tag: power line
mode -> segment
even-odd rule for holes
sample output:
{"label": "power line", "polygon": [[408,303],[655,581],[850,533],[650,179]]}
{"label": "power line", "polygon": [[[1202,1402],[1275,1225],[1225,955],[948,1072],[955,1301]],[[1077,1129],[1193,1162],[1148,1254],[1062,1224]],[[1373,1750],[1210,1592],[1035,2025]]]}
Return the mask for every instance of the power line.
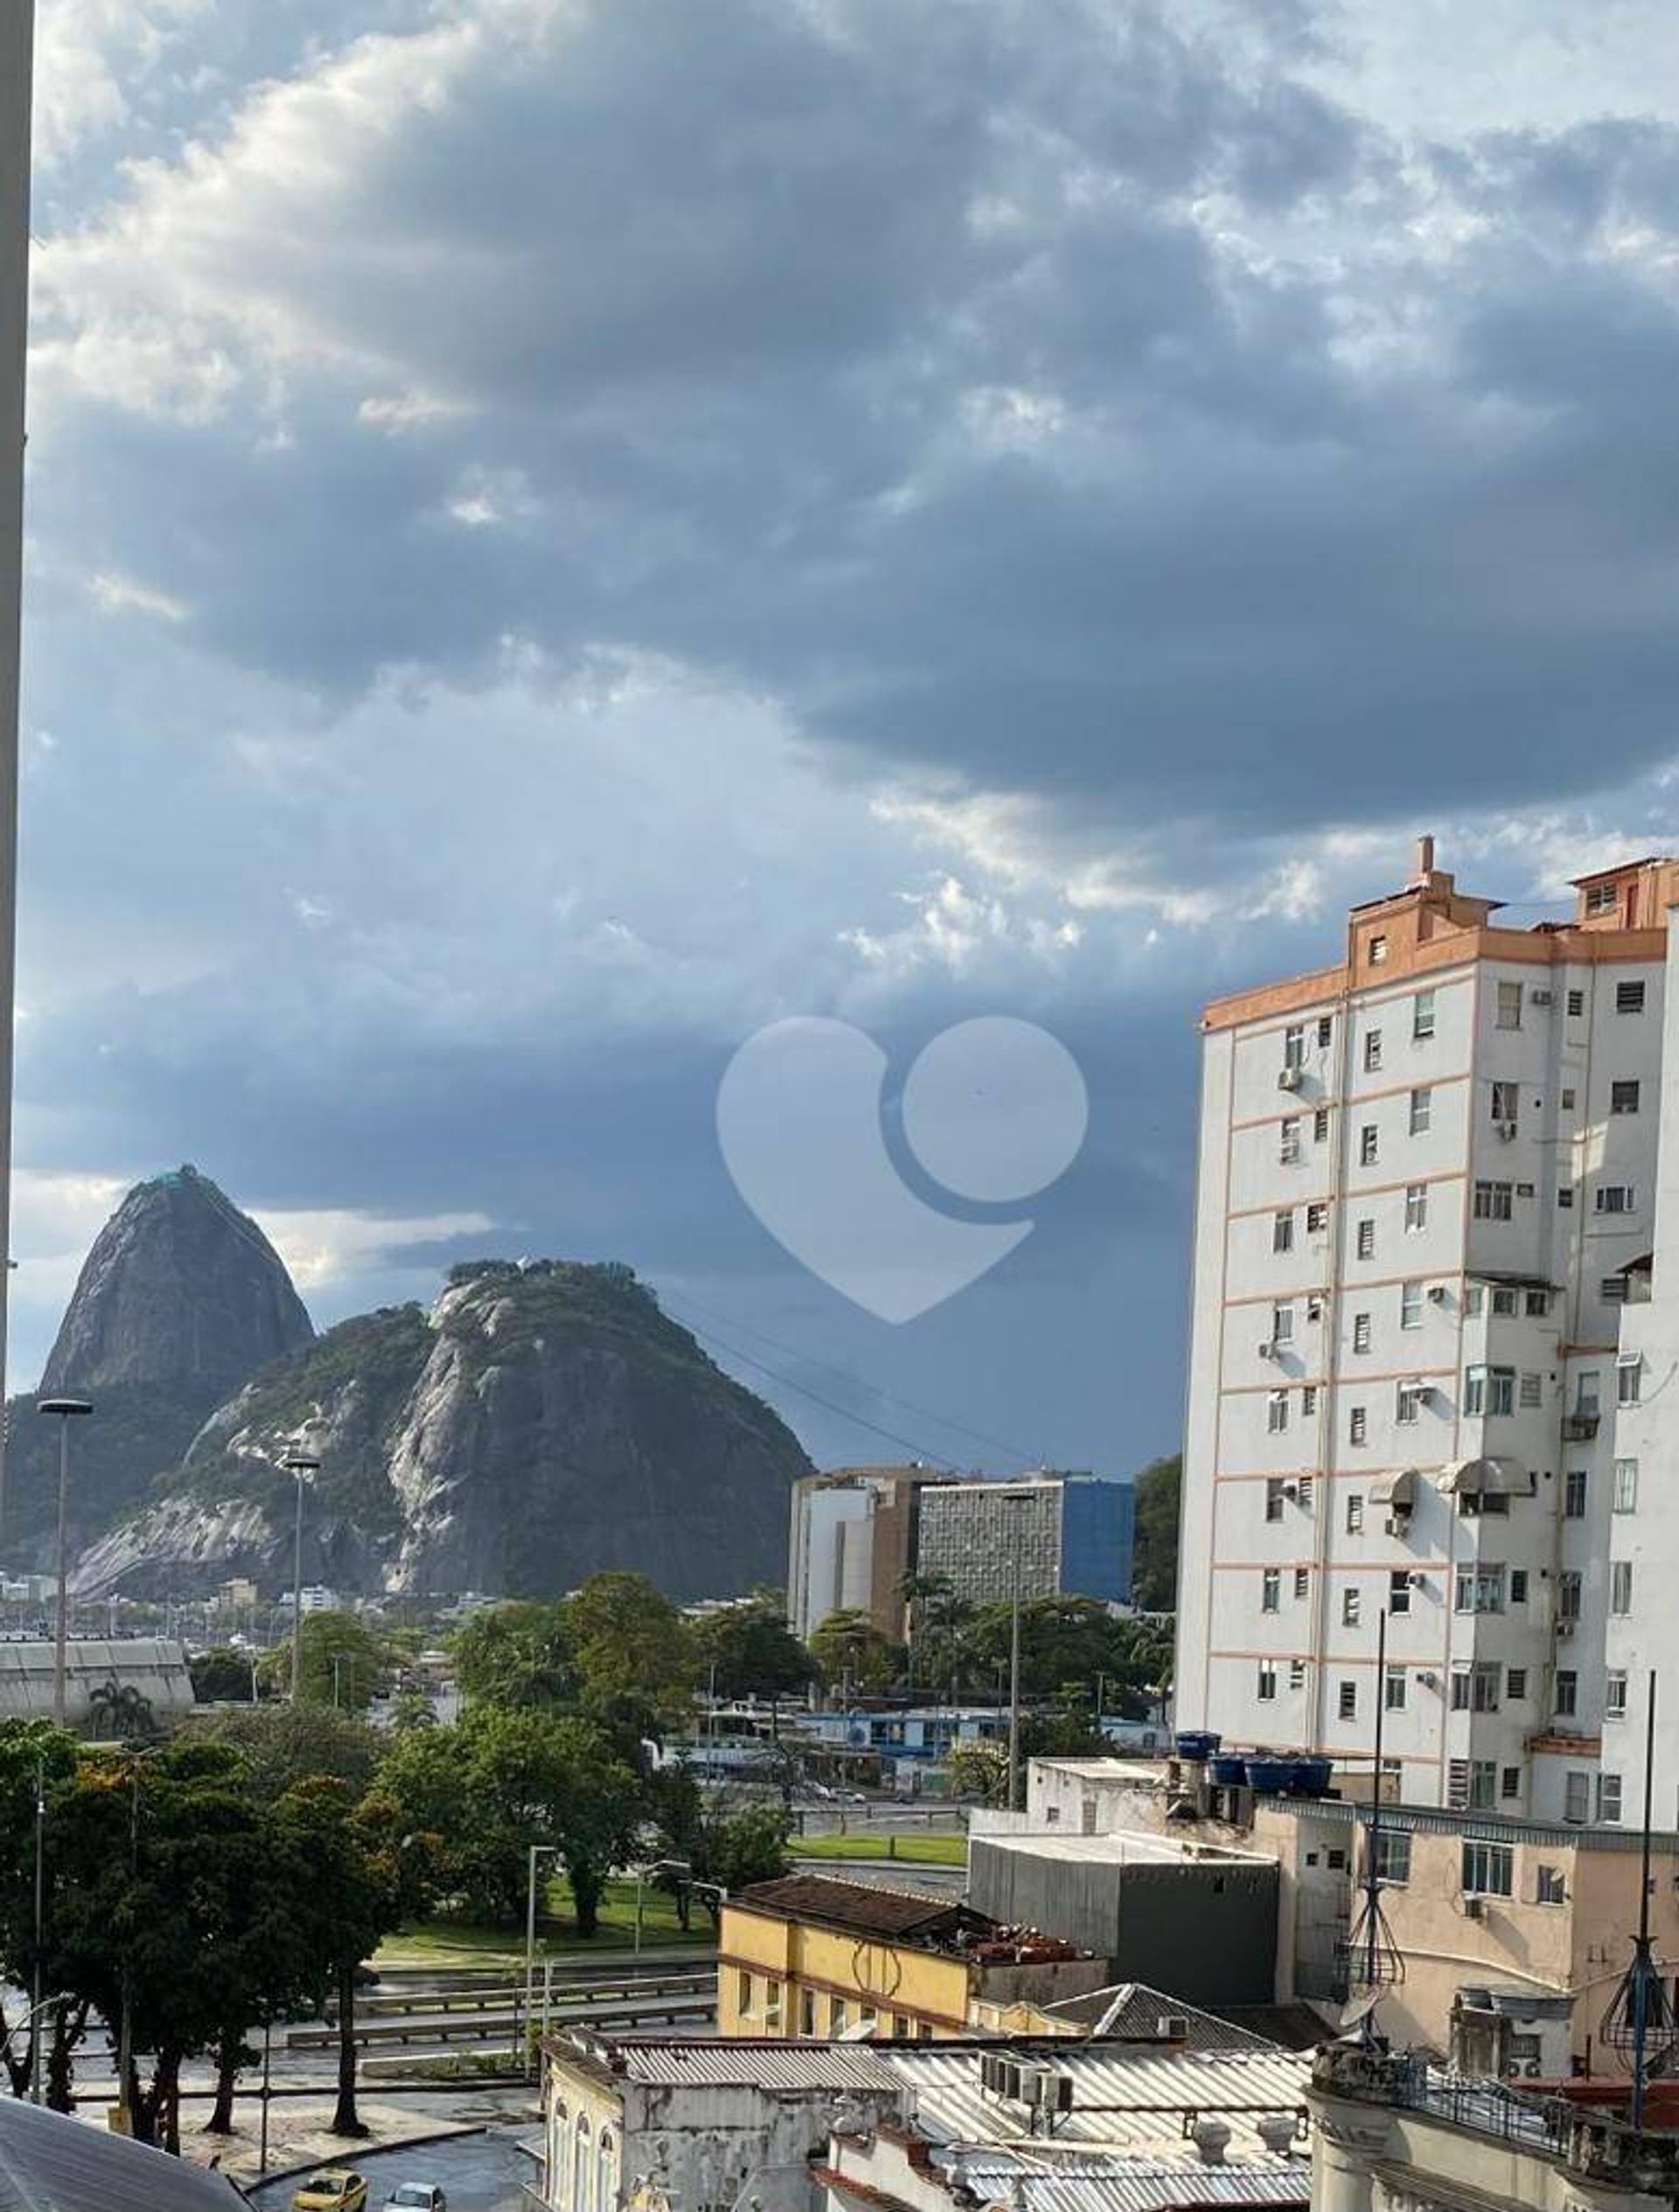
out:
{"label": "power line", "polygon": [[[972,1440],[999,1450],[1032,1467],[1040,1464],[1040,1455],[1028,1452],[1014,1443],[986,1432],[979,1431],[930,1409],[868,1384],[874,1395]],[[845,1381],[855,1380],[844,1369],[806,1353],[735,1317],[718,1314],[683,1292],[682,1302],[701,1315],[721,1320],[728,1328]],[[662,1301],[668,1308],[672,1302],[665,1297]]]}

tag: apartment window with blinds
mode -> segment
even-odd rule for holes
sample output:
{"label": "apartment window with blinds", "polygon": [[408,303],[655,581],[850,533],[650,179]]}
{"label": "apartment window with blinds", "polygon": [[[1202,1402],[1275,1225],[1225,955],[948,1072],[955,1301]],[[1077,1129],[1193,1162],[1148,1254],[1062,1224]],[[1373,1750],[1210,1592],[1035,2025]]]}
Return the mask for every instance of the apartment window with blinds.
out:
{"label": "apartment window with blinds", "polygon": [[1302,1418],[1309,1418],[1316,1415],[1319,1388],[1314,1385],[1305,1385],[1300,1391]]}
{"label": "apartment window with blinds", "polygon": [[1404,1203],[1404,1227],[1407,1231],[1420,1231],[1425,1228],[1427,1217],[1427,1190],[1425,1186],[1418,1184],[1407,1186]]}
{"label": "apartment window with blinds", "polygon": [[1520,1375],[1519,1394],[1519,1403],[1522,1408],[1529,1409],[1540,1407],[1543,1401],[1542,1378],[1537,1373],[1524,1372]]}
{"label": "apartment window with blinds", "polygon": [[1412,1035],[1415,1041],[1432,1040],[1435,1033],[1436,1019],[1436,993],[1432,988],[1416,992],[1412,1001]]}
{"label": "apartment window with blinds", "polygon": [[1299,1117],[1284,1117],[1279,1125],[1279,1163],[1285,1165],[1298,1164],[1302,1158],[1301,1125]]}
{"label": "apartment window with blinds", "polygon": [[1508,1181],[1480,1179],[1473,1186],[1473,1214],[1475,1220],[1508,1221],[1513,1219],[1514,1185]]}
{"label": "apartment window with blinds", "polygon": [[1291,1209],[1276,1212],[1273,1220],[1272,1249],[1274,1253],[1283,1254],[1292,1251],[1293,1244],[1293,1216]]}
{"label": "apartment window with blinds", "polygon": [[1465,1840],[1462,1847],[1461,1886],[1465,1895],[1511,1897],[1514,1887],[1514,1850],[1508,1845]]}
{"label": "apartment window with blinds", "polygon": [[1361,1594],[1356,1587],[1348,1586],[1342,1592],[1341,1618],[1343,1626],[1358,1626],[1361,1617]]}
{"label": "apartment window with blinds", "polygon": [[1411,1587],[1409,1569],[1390,1569],[1388,1606],[1390,1615],[1396,1617],[1410,1614],[1411,1603]]}
{"label": "apartment window with blinds", "polygon": [[1371,1350],[1372,1336],[1371,1317],[1367,1311],[1354,1315],[1352,1347],[1355,1353],[1367,1353]]}
{"label": "apartment window with blinds", "polygon": [[1500,981],[1496,987],[1495,1026],[1501,1030],[1518,1030],[1522,1025],[1523,987],[1519,981]]}
{"label": "apartment window with blinds", "polygon": [[1349,1409],[1348,1433],[1350,1444],[1362,1447],[1367,1441],[1368,1426],[1367,1409],[1362,1406],[1355,1406]]}
{"label": "apartment window with blinds", "polygon": [[1272,1568],[1264,1569],[1262,1576],[1262,1612],[1276,1614],[1280,1610],[1280,1569]]}
{"label": "apartment window with blinds", "polygon": [[1568,991],[1566,996],[1566,1012],[1570,1018],[1582,1018],[1585,1012],[1585,992],[1583,989],[1575,988]]}
{"label": "apartment window with blinds", "polygon": [[1379,1150],[1379,1137],[1377,1125],[1367,1124],[1361,1128],[1359,1159],[1362,1166],[1371,1166],[1378,1164]]}
{"label": "apartment window with blinds", "polygon": [[1553,1708],[1557,1718],[1574,1718],[1578,1711],[1578,1673],[1573,1670],[1558,1670],[1555,1679]]}
{"label": "apartment window with blinds", "polygon": [[1400,1325],[1402,1330],[1410,1330],[1420,1327],[1423,1317],[1424,1287],[1421,1282],[1413,1280],[1404,1283],[1401,1287]]}
{"label": "apartment window with blinds", "polygon": [[1385,964],[1388,955],[1388,941],[1386,936],[1379,934],[1371,936],[1368,944],[1368,957],[1369,964]]}
{"label": "apartment window with blinds", "polygon": [[1350,1534],[1362,1534],[1364,1523],[1364,1499],[1361,1493],[1350,1493],[1346,1498],[1346,1532]]}
{"label": "apartment window with blinds", "polygon": [[1328,1210],[1327,1202],[1318,1201],[1307,1205],[1306,1211],[1306,1226],[1308,1235],[1320,1235],[1327,1229]]}
{"label": "apartment window with blinds", "polygon": [[1638,1114],[1640,1109],[1641,1085],[1637,1079],[1617,1079],[1611,1082],[1611,1114],[1616,1116]]}
{"label": "apartment window with blinds", "polygon": [[1277,1694],[1277,1674],[1274,1664],[1270,1662],[1259,1662],[1257,1673],[1257,1696],[1260,1701],[1273,1701]]}
{"label": "apartment window with blinds", "polygon": [[1289,1303],[1280,1303],[1273,1305],[1271,1332],[1272,1343],[1280,1346],[1292,1342],[1294,1332],[1294,1316],[1292,1305]]}
{"label": "apartment window with blinds", "polygon": [[1363,1042],[1363,1063],[1366,1072],[1376,1072],[1381,1068],[1383,1050],[1382,1033],[1379,1029],[1371,1029],[1366,1033]]}
{"label": "apartment window with blinds", "polygon": [[1612,1615],[1623,1617],[1631,1612],[1633,1598],[1633,1562],[1627,1560],[1611,1562],[1609,1609]]}
{"label": "apartment window with blinds", "polygon": [[1293,1594],[1296,1601],[1304,1601],[1309,1594],[1310,1569],[1306,1567],[1297,1567],[1293,1571]]}
{"label": "apartment window with blinds", "polygon": [[1606,1825],[1619,1825],[1622,1817],[1622,1779],[1618,1774],[1604,1773],[1598,1777],[1598,1797],[1597,1817],[1599,1823]]}
{"label": "apartment window with blinds", "polygon": [[1333,1017],[1324,1016],[1318,1019],[1316,1030],[1317,1042],[1320,1048],[1327,1049],[1333,1040]]}
{"label": "apartment window with blinds", "polygon": [[1375,1257],[1376,1242],[1376,1226],[1373,1218],[1363,1218],[1357,1222],[1355,1249],[1357,1259],[1367,1260]]}
{"label": "apartment window with blinds", "polygon": [[1490,1088],[1490,1117],[1496,1123],[1515,1123],[1519,1116],[1519,1086],[1513,1082],[1494,1081]]}
{"label": "apartment window with blinds", "polygon": [[1315,1109],[1313,1116],[1313,1141],[1320,1144],[1327,1141],[1330,1132],[1330,1113],[1328,1109],[1320,1107]]}
{"label": "apartment window with blinds", "polygon": [[1289,1662],[1289,1687],[1295,1692],[1304,1688],[1306,1679],[1306,1662],[1295,1658]]}
{"label": "apartment window with blinds", "polygon": [[1419,1382],[1407,1381],[1397,1385],[1396,1390],[1396,1422],[1400,1425],[1416,1425],[1426,1395],[1427,1386]]}
{"label": "apartment window with blinds", "polygon": [[1618,1513],[1630,1513],[1636,1511],[1639,1467],[1637,1459],[1633,1457],[1616,1458],[1613,1464],[1613,1510]]}
{"label": "apartment window with blinds", "polygon": [[1267,1428],[1270,1434],[1279,1434],[1287,1430],[1289,1421],[1288,1392],[1285,1389],[1275,1389],[1267,1394]]}
{"label": "apartment window with blinds", "polygon": [[1588,1475],[1587,1470],[1576,1468],[1566,1471],[1564,1480],[1564,1518],[1583,1519],[1586,1513]]}
{"label": "apartment window with blinds", "polygon": [[1355,1721],[1357,1717],[1357,1685],[1355,1680],[1342,1679],[1338,1685],[1338,1716],[1343,1722]]}
{"label": "apartment window with blinds", "polygon": [[1525,1701],[1528,1687],[1528,1672],[1525,1667],[1511,1666],[1506,1669],[1505,1693],[1506,1699],[1512,1703],[1518,1703]]}
{"label": "apartment window with blinds", "polygon": [[1644,1011],[1646,986],[1642,980],[1620,981],[1617,985],[1615,1008],[1617,1014],[1631,1014],[1641,1013]]}
{"label": "apartment window with blinds", "polygon": [[1582,1578],[1579,1569],[1564,1569],[1557,1576],[1557,1613],[1560,1620],[1578,1622],[1580,1617],[1582,1602]]}
{"label": "apartment window with blinds", "polygon": [[1612,1670],[1606,1676],[1605,1708],[1606,1719],[1623,1720],[1627,1715],[1628,1676],[1625,1670]]}
{"label": "apartment window with blinds", "polygon": [[1591,1818],[1591,1775],[1585,1770],[1571,1770],[1565,1773],[1564,1815],[1564,1821],[1571,1825],[1585,1825]]}
{"label": "apartment window with blinds", "polygon": [[1606,1185],[1597,1190],[1594,1199],[1594,1211],[1609,1214],[1621,1214],[1634,1211],[1636,1204],[1635,1186]]}
{"label": "apartment window with blinds", "polygon": [[1409,1114],[1409,1133],[1413,1136],[1427,1133],[1432,1127],[1432,1089],[1424,1087],[1412,1089],[1410,1096]]}
{"label": "apartment window with blinds", "polygon": [[1526,1603],[1529,1593],[1529,1569],[1512,1568],[1509,1572],[1509,1602],[1513,1607]]}
{"label": "apartment window with blinds", "polygon": [[1304,1066],[1306,1053],[1306,1032],[1303,1026],[1291,1026],[1285,1029],[1284,1038],[1284,1064],[1285,1068],[1300,1069]]}

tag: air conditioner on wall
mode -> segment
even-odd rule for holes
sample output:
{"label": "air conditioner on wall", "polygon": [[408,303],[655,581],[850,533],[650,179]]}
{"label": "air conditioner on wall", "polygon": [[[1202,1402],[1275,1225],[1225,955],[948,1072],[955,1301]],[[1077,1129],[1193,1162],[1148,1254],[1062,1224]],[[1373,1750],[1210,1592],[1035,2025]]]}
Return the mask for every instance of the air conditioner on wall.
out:
{"label": "air conditioner on wall", "polygon": [[1536,1007],[1548,1007],[1552,1005],[1554,993],[1549,989],[1541,987],[1529,990],[1529,1003]]}
{"label": "air conditioner on wall", "polygon": [[1262,1360],[1275,1360],[1278,1355],[1278,1346],[1275,1341],[1267,1339],[1259,1343],[1257,1348],[1258,1356]]}
{"label": "air conditioner on wall", "polygon": [[1518,1125],[1516,1121],[1500,1121],[1496,1125],[1500,1137],[1506,1142],[1514,1141],[1518,1132]]}
{"label": "air conditioner on wall", "polygon": [[1484,1916],[1483,1899],[1478,1895],[1467,1895],[1462,1899],[1463,1911],[1466,1918],[1479,1920]]}
{"label": "air conditioner on wall", "polygon": [[1443,1304],[1446,1301],[1447,1294],[1445,1286],[1437,1284],[1429,1286],[1426,1295],[1429,1303],[1436,1304]]}
{"label": "air conditioner on wall", "polygon": [[1301,1088],[1305,1074],[1301,1068],[1294,1067],[1285,1067],[1278,1073],[1277,1080],[1278,1089],[1288,1092],[1296,1092]]}

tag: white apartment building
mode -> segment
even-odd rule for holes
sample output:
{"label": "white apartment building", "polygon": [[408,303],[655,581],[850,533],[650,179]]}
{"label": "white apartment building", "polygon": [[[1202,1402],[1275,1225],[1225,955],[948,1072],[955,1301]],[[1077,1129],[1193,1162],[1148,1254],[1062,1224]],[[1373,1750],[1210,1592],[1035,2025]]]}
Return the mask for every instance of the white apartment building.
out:
{"label": "white apartment building", "polygon": [[[1666,1634],[1679,1722],[1679,1603],[1662,1613],[1658,1557],[1679,1562],[1679,1480],[1665,1484],[1671,1528],[1643,1517],[1661,1452],[1655,1378],[1679,1359],[1679,1308],[1643,1304],[1655,1232],[1669,902],[1679,896],[1679,864],[1646,859],[1579,880],[1573,920],[1507,928],[1494,901],[1460,894],[1425,838],[1407,887],[1350,914],[1342,956],[1324,970],[1219,1000],[1206,1011],[1180,1590],[1177,1715],[1241,1746],[1270,1745],[1369,1762],[1381,1704],[1384,1749],[1406,1798],[1554,1819],[1633,1817],[1628,1759],[1599,1762],[1624,1686],[1608,1668],[1634,1673]],[[1679,1250],[1679,1142],[1669,1146],[1663,1211]],[[1679,1735],[1669,1731],[1671,1771],[1660,1818],[1672,1818],[1679,1789]],[[1655,1555],[1646,1569],[1625,1538],[1634,1527]],[[1386,1668],[1377,1679],[1378,1621],[1386,1612]],[[1662,1328],[1668,1362],[1639,1333]]]}

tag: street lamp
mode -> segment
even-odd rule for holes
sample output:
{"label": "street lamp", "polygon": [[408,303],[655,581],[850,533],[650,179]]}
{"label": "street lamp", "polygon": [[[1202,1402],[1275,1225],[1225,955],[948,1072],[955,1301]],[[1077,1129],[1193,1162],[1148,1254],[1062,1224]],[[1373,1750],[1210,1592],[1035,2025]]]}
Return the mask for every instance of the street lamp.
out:
{"label": "street lamp", "polygon": [[60,1423],[57,1513],[57,1614],[53,1687],[53,1715],[56,1725],[65,1727],[66,1714],[67,1582],[66,1513],[70,1421],[93,1413],[91,1402],[68,1396],[38,1400],[37,1409],[40,1414],[59,1417]]}
{"label": "street lamp", "polygon": [[534,2058],[530,2033],[532,2016],[534,2007],[534,1958],[537,1910],[537,1871],[540,1859],[545,1855],[561,1857],[561,1847],[554,1845],[534,1844],[528,1846],[528,1869],[524,2011],[522,2027],[524,2049],[522,2069],[526,2080],[533,2077]]}
{"label": "street lamp", "polygon": [[322,1462],[317,1457],[301,1452],[291,1452],[282,1460],[282,1468],[296,1474],[296,1485],[294,1549],[294,1576],[290,1701],[295,1707],[301,1701],[303,1599],[302,1582],[303,1499],[305,1476],[318,1471]]}

